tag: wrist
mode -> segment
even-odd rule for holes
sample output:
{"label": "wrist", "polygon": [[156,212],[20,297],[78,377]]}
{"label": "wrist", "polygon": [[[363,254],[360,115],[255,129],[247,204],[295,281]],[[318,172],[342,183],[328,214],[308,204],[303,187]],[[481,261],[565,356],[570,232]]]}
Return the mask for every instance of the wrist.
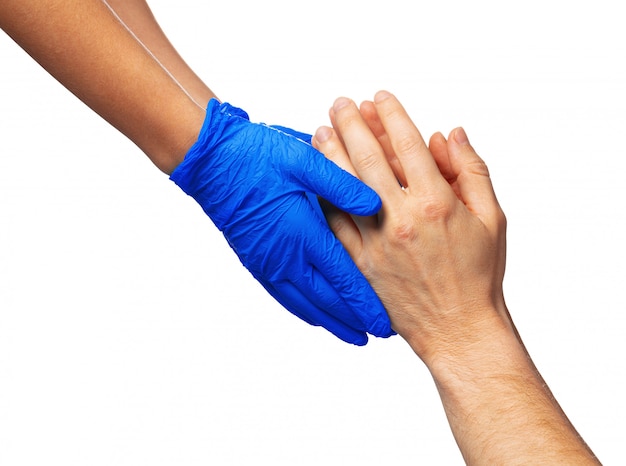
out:
{"label": "wrist", "polygon": [[453,395],[458,392],[482,389],[487,378],[493,381],[504,380],[510,380],[521,375],[525,378],[538,376],[533,364],[527,352],[514,329],[513,324],[509,322],[497,322],[478,328],[472,328],[471,337],[463,339],[458,338],[451,344],[435,353],[425,362],[436,384],[440,391]]}
{"label": "wrist", "polygon": [[442,352],[427,363],[438,390],[453,433],[468,464],[598,464],[594,456],[569,421],[530,358],[510,319],[507,325],[494,325],[479,338],[473,339],[471,344],[455,346],[446,352]]}
{"label": "wrist", "polygon": [[[427,313],[425,317],[418,320],[412,319],[409,323],[396,321],[398,333],[405,339],[434,375],[460,367],[473,367],[472,360],[482,361],[498,346],[518,344],[523,349],[503,299],[495,301],[470,303],[450,310],[439,309]],[[416,312],[405,312],[404,314],[412,315]]]}
{"label": "wrist", "polygon": [[186,155],[197,140],[205,119],[206,112],[200,108],[193,105],[187,105],[185,111],[178,114],[175,121],[170,121],[166,130],[156,132],[164,138],[158,142],[154,140],[144,150],[148,156],[157,167],[166,174],[170,175],[184,159]]}

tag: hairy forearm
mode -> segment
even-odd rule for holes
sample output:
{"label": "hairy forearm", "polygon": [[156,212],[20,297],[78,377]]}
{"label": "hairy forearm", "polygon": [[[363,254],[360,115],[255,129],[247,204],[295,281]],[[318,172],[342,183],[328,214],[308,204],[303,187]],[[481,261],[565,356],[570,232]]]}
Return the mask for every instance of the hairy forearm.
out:
{"label": "hairy forearm", "polygon": [[204,113],[159,64],[116,18],[101,0],[4,0],[0,5],[0,26],[9,35],[53,76],[85,103],[139,146],[162,171],[169,173],[176,167],[195,140],[204,119]]}
{"label": "hairy forearm", "polygon": [[452,431],[467,463],[472,465],[585,464],[600,464],[576,431],[560,407],[534,365],[514,329],[507,324],[489,329],[485,338],[476,342],[469,348],[452,349],[439,357],[427,362],[439,391]]}

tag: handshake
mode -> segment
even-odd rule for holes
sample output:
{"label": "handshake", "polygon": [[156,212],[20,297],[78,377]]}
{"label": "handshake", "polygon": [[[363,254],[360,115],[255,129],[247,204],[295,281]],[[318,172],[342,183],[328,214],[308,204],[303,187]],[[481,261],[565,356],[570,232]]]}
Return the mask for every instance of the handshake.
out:
{"label": "handshake", "polygon": [[432,374],[451,428],[467,464],[600,464],[562,411],[526,352],[505,305],[502,287],[505,265],[506,220],[494,193],[486,165],[475,152],[462,128],[454,129],[447,138],[438,132],[426,143],[398,100],[386,91],[358,107],[345,97],[336,100],[330,112],[331,126],[319,128],[313,137],[284,128],[251,123],[245,111],[221,103],[175,50],[143,0],[42,1],[6,0],[0,3],[0,27],[69,90],[134,142],[151,160],[200,205],[223,234],[243,264],[276,300],[305,322],[325,328],[346,342],[365,346],[369,335],[386,338],[396,333],[406,340]]}
{"label": "handshake", "polygon": [[291,130],[250,123],[244,111],[211,100],[200,138],[170,177],[201,204],[244,264],[267,291],[295,315],[312,324],[322,326],[346,342],[365,345],[369,334],[385,338],[397,332],[423,361],[432,374],[453,433],[467,464],[599,464],[561,409],[526,352],[505,306],[502,286],[505,267],[506,220],[494,194],[487,167],[471,146],[463,129],[454,129],[447,139],[438,132],[426,143],[398,100],[387,92],[378,92],[372,102],[363,102],[359,109],[350,99],[338,98],[330,111],[332,127],[320,127],[312,138]]}
{"label": "handshake", "polygon": [[396,332],[415,344],[421,357],[446,340],[456,341],[473,323],[488,318],[507,320],[502,294],[505,256],[505,219],[495,197],[486,166],[471,147],[462,129],[455,129],[448,140],[438,132],[427,145],[398,100],[387,92],[378,92],[373,102],[364,102],[359,110],[351,100],[339,98],[329,113],[333,128],[321,127],[313,137],[285,128],[251,123],[244,111],[212,99],[198,140],[170,178],[197,201],[221,231],[246,268],[284,308],[311,324],[322,326],[343,340],[358,345],[366,344],[369,335],[388,337]]}

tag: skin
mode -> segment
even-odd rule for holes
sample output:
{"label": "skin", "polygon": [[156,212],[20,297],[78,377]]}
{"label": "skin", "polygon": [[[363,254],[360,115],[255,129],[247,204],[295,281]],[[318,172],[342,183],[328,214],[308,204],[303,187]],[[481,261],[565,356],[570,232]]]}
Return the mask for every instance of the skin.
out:
{"label": "skin", "polygon": [[[3,0],[0,4],[0,27],[62,84],[86,104],[135,143],[153,162],[159,169],[168,174],[180,163],[197,137],[204,120],[205,112],[178,81],[186,81],[184,72],[177,80],[129,30],[102,0]],[[173,47],[163,42],[162,30],[155,31],[150,15],[144,10],[135,23],[140,35],[162,55],[162,60],[179,72],[187,66],[173,66],[183,60],[172,54]],[[192,90],[198,101],[206,100],[212,92]],[[141,2],[135,2],[122,11],[123,16],[129,16],[132,8],[142,8]],[[164,46],[157,48],[158,42]]]}
{"label": "skin", "polygon": [[[468,464],[598,464],[562,411],[527,354],[505,307],[501,284],[505,261],[505,219],[492,191],[486,167],[470,146],[461,129],[454,130],[448,140],[438,133],[427,146],[397,100],[386,93],[379,93],[374,102],[365,102],[359,111],[348,99],[339,99],[330,114],[336,130],[321,128],[313,141],[327,156],[366,181],[380,193],[385,206],[374,218],[352,218],[327,206],[329,223],[386,304],[395,329],[431,370],[453,431]],[[144,0],[3,0],[0,4],[0,26],[44,68],[86,104],[133,141],[164,172],[169,174],[180,162],[197,137],[203,121],[206,102],[216,96],[186,64],[160,28]]]}
{"label": "skin", "polygon": [[453,130],[448,139],[438,132],[426,143],[398,100],[388,92],[380,91],[372,102],[364,102],[360,109],[349,99],[339,98],[329,113],[334,128],[322,127],[316,133],[312,143],[328,157],[375,189],[383,200],[383,207],[376,216],[367,218],[350,216],[327,205],[325,209],[331,227],[380,297],[389,313],[393,326],[430,370],[441,398],[452,431],[466,462],[474,465],[545,464],[599,464],[593,453],[574,429],[534,365],[517,332],[505,304],[502,285],[505,268],[506,220],[494,194],[487,167],[471,146],[462,127]]}
{"label": "skin", "polygon": [[107,0],[106,2],[118,17],[137,38],[155,57],[189,95],[200,108],[205,109],[210,99],[217,98],[215,94],[200,78],[185,61],[166,35],[157,21],[148,4],[145,0]]}

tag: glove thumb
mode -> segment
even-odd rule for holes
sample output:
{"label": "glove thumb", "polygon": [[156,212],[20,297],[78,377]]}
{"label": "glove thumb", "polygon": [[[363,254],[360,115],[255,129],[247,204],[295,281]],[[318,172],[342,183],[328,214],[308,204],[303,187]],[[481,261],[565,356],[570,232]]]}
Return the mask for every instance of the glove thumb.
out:
{"label": "glove thumb", "polygon": [[294,175],[304,186],[305,190],[318,195],[345,212],[361,216],[368,216],[376,214],[382,206],[382,201],[376,192],[360,180],[341,168],[318,151],[310,146],[310,155],[306,163],[293,167],[295,171]]}

